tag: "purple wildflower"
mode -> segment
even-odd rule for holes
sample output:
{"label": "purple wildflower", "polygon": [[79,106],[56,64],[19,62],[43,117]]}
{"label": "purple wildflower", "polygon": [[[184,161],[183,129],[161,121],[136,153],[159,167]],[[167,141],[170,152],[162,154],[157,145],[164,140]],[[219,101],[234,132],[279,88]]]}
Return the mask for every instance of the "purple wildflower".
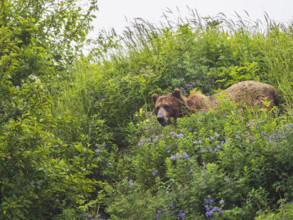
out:
{"label": "purple wildflower", "polygon": [[176,207],[172,204],[170,207],[171,210],[174,210],[175,208]]}
{"label": "purple wildflower", "polygon": [[212,216],[211,217],[214,215],[214,212],[212,211],[204,213],[208,216]]}
{"label": "purple wildflower", "polygon": [[182,133],[178,135],[177,136],[178,140],[179,138],[183,138],[184,136]]}
{"label": "purple wildflower", "polygon": [[178,216],[179,218],[180,216],[182,220],[183,219],[185,215],[183,211],[181,210],[180,209]]}
{"label": "purple wildflower", "polygon": [[155,176],[157,173],[157,171],[155,169],[152,174]]}
{"label": "purple wildflower", "polygon": [[189,128],[188,131],[191,132],[192,130],[192,128]]}
{"label": "purple wildflower", "polygon": [[177,158],[175,156],[171,156],[170,158],[171,160],[175,160]]}
{"label": "purple wildflower", "polygon": [[186,160],[190,157],[186,154],[184,154],[184,158],[182,159]]}

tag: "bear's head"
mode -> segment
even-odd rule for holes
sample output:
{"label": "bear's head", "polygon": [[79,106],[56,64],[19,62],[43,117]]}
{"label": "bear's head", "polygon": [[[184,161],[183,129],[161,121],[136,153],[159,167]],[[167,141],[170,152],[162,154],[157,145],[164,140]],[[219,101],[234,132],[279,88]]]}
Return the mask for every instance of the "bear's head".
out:
{"label": "bear's head", "polygon": [[183,108],[181,107],[185,106],[185,97],[181,95],[181,94],[179,89],[175,89],[174,91],[168,94],[161,96],[157,95],[159,94],[154,94],[152,95],[152,99],[155,105],[155,114],[157,115],[157,119],[159,123],[163,126],[165,126],[171,122],[170,118],[174,118],[175,122],[177,118],[182,116],[182,112]]}

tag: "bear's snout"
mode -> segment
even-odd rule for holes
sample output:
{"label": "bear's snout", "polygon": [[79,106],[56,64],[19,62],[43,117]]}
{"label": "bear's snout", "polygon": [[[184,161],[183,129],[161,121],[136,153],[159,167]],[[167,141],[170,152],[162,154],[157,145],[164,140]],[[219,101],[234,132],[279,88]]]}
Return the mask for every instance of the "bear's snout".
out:
{"label": "bear's snout", "polygon": [[158,113],[157,116],[157,121],[163,126],[167,125],[167,120],[165,116],[166,113],[163,108],[161,108]]}
{"label": "bear's snout", "polygon": [[164,126],[166,125],[166,121],[164,117],[162,116],[157,116],[157,119],[160,124]]}

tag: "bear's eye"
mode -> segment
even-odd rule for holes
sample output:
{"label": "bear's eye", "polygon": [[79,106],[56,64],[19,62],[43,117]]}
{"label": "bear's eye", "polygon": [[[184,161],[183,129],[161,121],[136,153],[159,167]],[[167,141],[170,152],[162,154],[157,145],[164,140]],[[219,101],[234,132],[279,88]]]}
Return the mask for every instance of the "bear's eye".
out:
{"label": "bear's eye", "polygon": [[163,106],[166,111],[170,110],[169,109],[169,106],[167,105],[165,105]]}
{"label": "bear's eye", "polygon": [[157,107],[156,110],[156,112],[158,112],[160,108],[161,107]]}

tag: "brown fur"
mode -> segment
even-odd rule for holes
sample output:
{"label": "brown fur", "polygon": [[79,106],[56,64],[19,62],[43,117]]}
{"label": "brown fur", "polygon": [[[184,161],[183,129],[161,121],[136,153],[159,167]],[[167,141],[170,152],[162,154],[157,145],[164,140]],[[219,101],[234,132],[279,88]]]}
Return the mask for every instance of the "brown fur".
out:
{"label": "brown fur", "polygon": [[[154,94],[152,95],[152,99],[155,104],[155,111],[157,118],[161,125],[165,126],[170,123],[170,118],[174,118],[175,120],[179,117],[200,111],[206,110],[205,111],[213,109],[217,107],[220,102],[219,97],[224,96],[228,98],[236,103],[240,103],[242,102],[251,107],[258,103],[261,108],[266,108],[270,109],[279,104],[279,98],[278,94],[276,90],[273,86],[266,84],[258,82],[252,81],[246,81],[235,84],[222,92],[211,96],[206,96],[200,93],[192,92],[188,98],[182,95],[181,94],[179,89],[176,89],[171,93],[161,96]],[[263,101],[271,103],[268,106],[264,106]]]}

